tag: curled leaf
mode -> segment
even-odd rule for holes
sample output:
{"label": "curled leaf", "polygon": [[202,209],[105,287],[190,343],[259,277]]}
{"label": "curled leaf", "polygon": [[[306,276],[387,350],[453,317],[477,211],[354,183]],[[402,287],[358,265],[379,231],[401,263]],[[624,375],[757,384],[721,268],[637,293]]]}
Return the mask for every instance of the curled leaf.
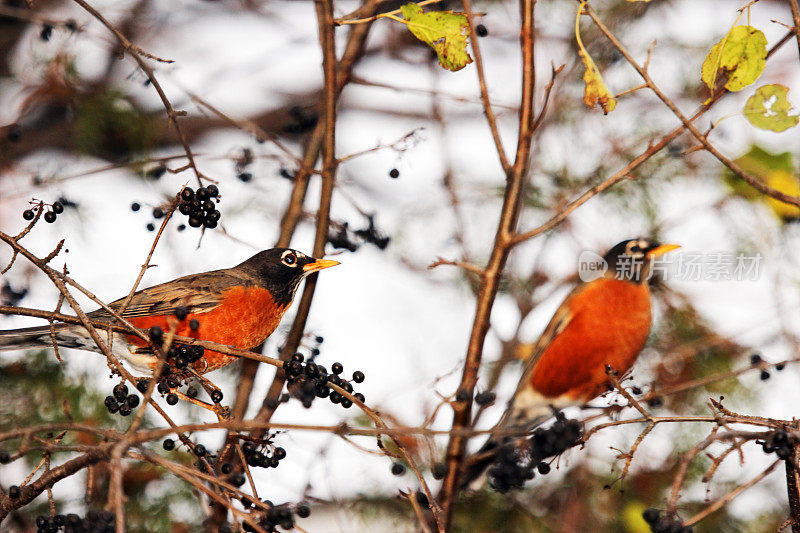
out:
{"label": "curled leaf", "polygon": [[443,68],[453,71],[458,71],[473,61],[466,50],[468,30],[468,22],[465,15],[448,11],[441,11],[423,12],[422,8],[414,3],[403,5],[400,9],[404,20],[396,19],[404,23],[413,35],[433,48],[437,55],[440,64]]}
{"label": "curled leaf", "polygon": [[788,88],[778,84],[760,86],[747,101],[743,110],[745,117],[756,127],[776,132],[782,132],[797,125],[800,118],[796,115],[790,115],[792,107],[787,98]]}
{"label": "curled leaf", "polygon": [[718,78],[722,75],[727,75],[727,80],[724,87],[731,91],[738,91],[754,82],[761,74],[765,67],[767,50],[766,49],[767,41],[762,31],[750,26],[735,26],[730,31],[721,41],[714,45],[705,58],[702,66],[701,75],[703,81],[713,93],[716,87]]}
{"label": "curled leaf", "polygon": [[586,2],[582,2],[579,7],[575,22],[575,33],[576,39],[579,49],[579,55],[585,67],[585,71],[583,77],[585,84],[585,89],[583,101],[588,107],[592,108],[599,104],[603,110],[604,114],[612,112],[616,105],[616,100],[605,84],[601,74],[599,70],[584,46],[580,36],[580,17]]}
{"label": "curled leaf", "polygon": [[612,112],[616,105],[616,100],[606,86],[599,70],[590,56],[585,50],[580,50],[579,54],[583,62],[586,69],[583,76],[585,84],[585,91],[583,101],[587,106],[591,108],[599,104],[603,110],[604,114]]}

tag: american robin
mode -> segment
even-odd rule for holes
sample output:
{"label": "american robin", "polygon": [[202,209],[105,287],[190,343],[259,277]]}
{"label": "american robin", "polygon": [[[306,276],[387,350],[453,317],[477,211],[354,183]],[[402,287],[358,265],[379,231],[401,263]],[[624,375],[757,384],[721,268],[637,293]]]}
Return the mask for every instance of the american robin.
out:
{"label": "american robin", "polygon": [[[643,237],[619,242],[602,259],[597,277],[574,288],[559,307],[536,343],[522,348],[525,367],[520,381],[506,411],[495,429],[507,433],[523,433],[531,430],[551,417],[554,409],[585,404],[608,389],[607,365],[622,374],[632,367],[646,341],[651,325],[651,310],[649,282],[653,259],[680,246],[670,244],[659,244]],[[499,439],[491,437],[478,453],[483,459],[468,467],[463,480],[464,487],[477,478],[492,461],[491,451],[497,447]]]}
{"label": "american robin", "polygon": [[[136,292],[121,315],[138,328],[169,332],[173,326],[176,335],[211,341],[245,350],[257,347],[271,335],[292,302],[298,285],[308,274],[340,264],[336,261],[313,258],[293,249],[275,248],[263,251],[234,267],[186,276]],[[52,347],[54,337],[58,346],[100,352],[83,326],[68,324],[56,324],[54,336],[49,326],[0,331],[0,350]],[[115,333],[110,344],[114,354],[126,360],[137,370],[148,373],[153,371],[158,360],[149,344],[137,336]],[[201,357],[192,363],[198,374],[218,369],[234,361],[236,357],[205,349]],[[94,321],[114,323],[113,317],[103,308],[87,314]],[[120,309],[127,298],[122,298],[108,305],[113,309]]]}

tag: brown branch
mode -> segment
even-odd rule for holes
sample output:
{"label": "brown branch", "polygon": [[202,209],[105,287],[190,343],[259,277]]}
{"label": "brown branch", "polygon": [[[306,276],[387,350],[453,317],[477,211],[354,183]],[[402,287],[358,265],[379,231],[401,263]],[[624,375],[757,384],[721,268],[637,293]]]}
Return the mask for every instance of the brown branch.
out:
{"label": "brown branch", "polygon": [[[507,181],[500,218],[492,252],[481,280],[476,310],[459,389],[466,392],[469,400],[452,404],[454,410],[452,428],[456,429],[469,427],[471,422],[472,399],[482,358],[485,339],[488,332],[491,312],[499,286],[500,278],[506,263],[519,216],[523,185],[528,170],[534,122],[533,101],[535,85],[534,56],[534,11],[536,0],[521,0],[522,25],[520,39],[523,60],[522,95],[520,108],[518,140],[514,165],[506,176]],[[442,485],[439,500],[444,510],[444,526],[447,531],[451,527],[461,474],[464,466],[464,457],[468,439],[454,434],[449,440],[446,457],[448,471]]]}
{"label": "brown branch", "polygon": [[55,468],[49,470],[44,473],[35,481],[29,485],[20,486],[20,498],[12,499],[6,495],[0,497],[0,521],[1,523],[10,512],[20,508],[29,503],[47,489],[52,487],[55,483],[91,465],[109,458],[109,445],[100,445],[94,449],[76,458],[69,460]]}
{"label": "brown branch", "polygon": [[791,9],[794,26],[792,31],[796,38],[798,45],[798,51],[800,54],[800,9],[797,0],[788,0]]}
{"label": "brown branch", "polygon": [[793,533],[800,533],[800,476],[795,465],[798,459],[798,452],[799,448],[795,444],[791,460],[785,460],[786,481],[787,493],[790,510],[790,521]]}
{"label": "brown branch", "polygon": [[[192,150],[177,120],[179,116],[184,116],[186,112],[177,112],[173,107],[155,76],[153,70],[143,58],[142,50],[133,44],[117,29],[94,8],[83,0],[72,0],[88,12],[114,34],[120,44],[129,54],[147,76],[162,102],[169,120],[172,124],[187,156],[188,164],[194,171],[198,184],[202,185],[202,179],[209,179],[201,173],[196,164]],[[148,53],[147,58],[153,58]]]}
{"label": "brown branch", "polygon": [[502,144],[497,125],[497,120],[491,105],[485,77],[482,56],[474,24],[471,0],[461,0],[469,25],[470,39],[472,46],[476,69],[484,112],[491,131],[492,136],[502,169],[507,176],[511,172],[511,167]]}
{"label": "brown branch", "polygon": [[777,460],[759,474],[748,482],[738,486],[724,497],[714,502],[702,511],[683,522],[684,526],[691,526],[699,522],[726,505],[736,497],[747,489],[757,484],[774,470],[781,461]]}
{"label": "brown branch", "polygon": [[762,181],[746,172],[735,163],[720,152],[709,142],[706,135],[700,132],[694,124],[680,111],[675,103],[663,93],[653,81],[646,70],[637,63],[624,46],[599,18],[588,2],[585,6],[585,12],[589,15],[600,30],[612,44],[625,58],[628,62],[639,74],[647,85],[672,112],[703,147],[727,167],[738,177],[760,192],[784,203],[800,207],[800,198],[788,195],[768,186]]}

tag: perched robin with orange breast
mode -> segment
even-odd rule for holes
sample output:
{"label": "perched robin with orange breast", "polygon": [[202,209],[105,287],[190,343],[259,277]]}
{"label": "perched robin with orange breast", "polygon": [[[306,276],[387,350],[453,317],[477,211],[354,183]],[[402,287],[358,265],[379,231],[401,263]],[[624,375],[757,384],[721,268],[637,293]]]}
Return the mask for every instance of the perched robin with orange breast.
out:
{"label": "perched robin with orange breast", "polygon": [[[522,377],[506,411],[495,429],[508,433],[526,433],[553,416],[553,409],[583,405],[608,390],[607,366],[623,375],[633,366],[647,339],[652,321],[649,282],[653,259],[679,247],[671,244],[661,245],[647,239],[639,238],[623,241],[611,248],[603,258],[604,269],[596,279],[578,284],[561,304],[536,343],[523,347],[525,367]],[[468,467],[462,482],[466,486],[479,476],[493,461],[491,451],[497,447],[498,439],[492,437],[477,454],[486,456]]]}
{"label": "perched robin with orange breast", "polygon": [[[311,273],[339,264],[335,261],[313,258],[293,249],[274,248],[259,253],[235,267],[186,276],[135,292],[121,316],[137,327],[150,330],[154,343],[159,332],[170,332],[174,326],[176,335],[211,341],[245,350],[253,349],[265,341],[276,329],[284,313],[290,307],[299,283]],[[83,326],[57,323],[53,334],[49,326],[0,331],[0,350],[52,347],[54,337],[58,346],[100,352]],[[137,336],[114,333],[111,345],[114,354],[126,360],[139,371],[152,373],[158,360],[149,344]],[[210,350],[200,350],[187,353],[189,363],[200,374],[218,369],[234,361],[236,357]],[[102,308],[87,314],[94,321],[115,323],[113,316]],[[108,305],[115,310],[121,309],[126,299],[122,298]],[[106,335],[100,330],[101,339]]]}

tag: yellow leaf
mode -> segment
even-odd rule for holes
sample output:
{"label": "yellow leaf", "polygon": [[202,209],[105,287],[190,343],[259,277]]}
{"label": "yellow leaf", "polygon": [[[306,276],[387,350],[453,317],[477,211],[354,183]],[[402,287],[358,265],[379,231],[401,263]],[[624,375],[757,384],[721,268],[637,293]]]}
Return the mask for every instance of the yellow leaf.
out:
{"label": "yellow leaf", "polygon": [[599,70],[584,46],[581,39],[579,26],[580,16],[583,10],[584,2],[581,2],[575,22],[575,32],[577,43],[579,47],[579,55],[585,67],[585,71],[583,77],[585,84],[585,91],[583,101],[588,107],[592,108],[599,104],[603,110],[604,114],[612,112],[616,105],[616,100],[605,84],[601,74]]}
{"label": "yellow leaf", "polygon": [[[783,170],[771,170],[766,177],[766,185],[785,194],[796,197],[800,196],[800,181],[793,173]],[[800,216],[800,210],[796,206],[785,203],[768,196],[766,202],[775,214],[784,221],[797,220]]]}
{"label": "yellow leaf", "polygon": [[746,118],[756,127],[777,132],[782,132],[797,125],[800,118],[796,115],[789,115],[792,107],[787,98],[788,88],[778,84],[760,86],[747,101],[743,111]]}
{"label": "yellow leaf", "polygon": [[763,33],[759,30],[750,26],[734,26],[727,35],[710,50],[704,60],[701,71],[701,78],[712,92],[716,89],[717,81],[721,75],[727,75],[727,80],[724,86],[731,91],[738,91],[756,81],[765,68],[767,52],[766,48],[767,42]]}
{"label": "yellow leaf", "polygon": [[587,106],[591,108],[598,104],[602,107],[604,114],[607,114],[615,109],[616,100],[610,92],[605,84],[601,74],[589,54],[581,49],[579,53],[586,69],[583,76],[585,84],[585,91],[583,101]]}
{"label": "yellow leaf", "polygon": [[440,64],[443,68],[453,71],[458,71],[473,61],[466,50],[467,43],[468,23],[465,15],[448,11],[434,11],[425,13],[419,5],[411,3],[404,5],[400,8],[404,20],[396,19],[405,24],[413,35],[433,48],[437,55]]}

